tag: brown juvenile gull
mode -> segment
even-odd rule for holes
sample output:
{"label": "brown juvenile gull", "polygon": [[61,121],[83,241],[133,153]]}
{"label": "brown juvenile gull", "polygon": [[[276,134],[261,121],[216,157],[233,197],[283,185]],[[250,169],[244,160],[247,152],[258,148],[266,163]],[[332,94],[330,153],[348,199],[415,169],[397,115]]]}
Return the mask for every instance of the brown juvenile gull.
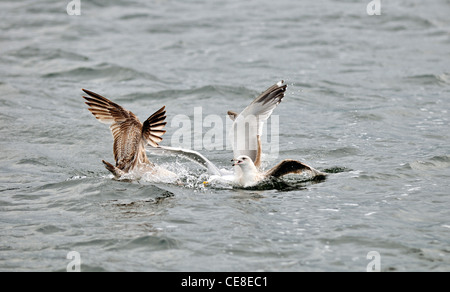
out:
{"label": "brown juvenile gull", "polygon": [[100,95],[85,89],[81,89],[90,97],[84,96],[82,97],[88,101],[84,102],[89,106],[88,110],[102,123],[109,125],[114,139],[113,150],[115,162],[115,166],[110,163],[103,160],[102,161],[105,166],[117,179],[122,177],[126,174],[137,171],[140,173],[147,173],[169,175],[175,175],[169,171],[157,167],[149,161],[144,147],[148,144],[154,147],[158,147],[158,143],[162,141],[162,137],[165,132],[164,128],[166,124],[165,119],[165,105],[153,114],[142,124],[138,118],[130,111]]}

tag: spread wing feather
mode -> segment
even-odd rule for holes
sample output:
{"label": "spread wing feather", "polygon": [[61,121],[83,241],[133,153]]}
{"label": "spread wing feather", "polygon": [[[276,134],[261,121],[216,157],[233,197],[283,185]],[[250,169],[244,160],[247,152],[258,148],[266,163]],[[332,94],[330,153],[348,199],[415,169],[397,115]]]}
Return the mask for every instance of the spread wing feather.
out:
{"label": "spread wing feather", "polygon": [[88,90],[84,89],[82,90],[90,96],[82,96],[86,99],[86,103],[89,107],[88,110],[101,122],[109,125],[114,139],[113,150],[117,168],[126,172],[133,168],[139,162],[149,162],[145,153],[145,147],[143,138],[152,145],[156,147],[158,142],[162,140],[161,136],[166,132],[163,129],[166,123],[164,122],[165,116],[164,107],[156,112],[146,120],[145,127],[134,114],[121,106],[98,94]]}
{"label": "spread wing feather", "polygon": [[143,124],[142,132],[142,136],[150,145],[154,147],[158,147],[158,143],[162,141],[162,135],[167,131],[162,130],[166,124],[165,120],[166,116],[165,105],[163,107],[150,116]]}
{"label": "spread wing feather", "polygon": [[261,160],[261,149],[260,138],[262,134],[263,126],[264,122],[269,118],[273,111],[283,98],[287,86],[284,81],[280,81],[267,89],[256,98],[239,114],[232,111],[227,111],[230,118],[234,121],[230,133],[230,142],[233,148],[234,158],[236,158],[241,155],[246,155],[250,157],[258,168]]}

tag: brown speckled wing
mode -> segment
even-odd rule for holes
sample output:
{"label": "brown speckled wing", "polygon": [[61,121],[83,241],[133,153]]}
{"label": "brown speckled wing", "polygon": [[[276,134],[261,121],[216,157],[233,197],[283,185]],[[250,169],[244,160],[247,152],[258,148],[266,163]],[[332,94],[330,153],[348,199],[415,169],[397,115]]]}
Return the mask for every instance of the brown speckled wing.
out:
{"label": "brown speckled wing", "polygon": [[100,95],[85,89],[82,90],[89,95],[89,97],[83,96],[87,101],[86,103],[89,107],[88,109],[101,123],[109,124],[114,140],[113,150],[116,163],[116,167],[126,172],[133,168],[137,162],[137,158],[142,150],[142,124],[134,114],[115,103]]}
{"label": "brown speckled wing", "polygon": [[166,131],[162,129],[167,125],[165,121],[166,116],[165,105],[163,107],[150,116],[143,124],[142,133],[142,138],[147,141],[150,145],[154,147],[158,147],[158,143],[162,141],[162,137]]}

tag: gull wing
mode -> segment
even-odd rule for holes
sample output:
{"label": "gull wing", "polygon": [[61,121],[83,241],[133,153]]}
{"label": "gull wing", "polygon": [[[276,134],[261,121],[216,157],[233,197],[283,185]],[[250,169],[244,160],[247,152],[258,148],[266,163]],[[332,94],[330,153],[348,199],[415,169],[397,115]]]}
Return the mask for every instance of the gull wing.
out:
{"label": "gull wing", "polygon": [[248,155],[253,161],[255,166],[259,167],[261,160],[261,143],[260,138],[262,134],[263,126],[264,122],[269,118],[273,111],[283,98],[287,85],[282,81],[279,82],[270,87],[256,98],[254,99],[252,103],[248,106],[239,114],[232,111],[228,111],[228,114],[233,121],[229,139],[233,148],[234,159],[241,155]]}
{"label": "gull wing", "polygon": [[142,136],[150,145],[154,147],[158,147],[158,143],[162,141],[162,136],[167,131],[163,130],[166,124],[165,120],[166,116],[165,105],[163,107],[150,116],[143,124],[142,132]]}
{"label": "gull wing", "polygon": [[324,179],[327,175],[301,162],[295,160],[287,159],[282,161],[274,167],[266,172],[265,175],[267,177],[274,177],[278,178],[285,175],[293,173],[294,174],[300,174],[306,172],[310,173],[314,179]]}
{"label": "gull wing", "polygon": [[179,148],[163,146],[159,146],[155,148],[146,148],[150,153],[160,155],[179,155],[192,161],[195,162],[208,169],[209,173],[215,175],[222,176],[223,174],[214,164],[201,154],[197,151]]}
{"label": "gull wing", "polygon": [[[90,97],[82,96],[88,101],[84,102],[89,106],[88,110],[101,122],[110,125],[110,127],[114,140],[113,150],[116,163],[116,167],[126,172],[134,166],[137,159],[142,141],[142,124],[134,114],[117,104],[98,94],[88,90],[82,89]],[[140,157],[145,160],[147,157]]]}

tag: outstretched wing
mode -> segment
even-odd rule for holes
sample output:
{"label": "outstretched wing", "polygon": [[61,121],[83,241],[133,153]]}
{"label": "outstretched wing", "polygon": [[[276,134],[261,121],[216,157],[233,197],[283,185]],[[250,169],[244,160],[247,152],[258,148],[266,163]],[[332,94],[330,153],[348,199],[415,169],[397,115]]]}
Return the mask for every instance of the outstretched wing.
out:
{"label": "outstretched wing", "polygon": [[284,81],[280,81],[269,88],[260,95],[248,106],[239,114],[231,111],[228,112],[231,119],[234,120],[230,134],[230,142],[233,148],[234,158],[236,158],[241,155],[248,155],[253,161],[255,166],[259,167],[261,160],[261,143],[260,138],[262,134],[263,126],[264,122],[269,118],[275,108],[281,101],[284,96],[287,86]]}
{"label": "outstretched wing", "polygon": [[127,171],[133,166],[139,153],[138,152],[142,137],[142,124],[136,116],[132,112],[125,109],[119,105],[98,94],[85,89],[81,89],[90,96],[89,97],[83,96],[87,101],[86,103],[89,107],[88,110],[101,122],[109,125],[114,139],[114,144],[113,149],[116,166],[122,170]]}
{"label": "outstretched wing", "polygon": [[310,173],[314,179],[325,178],[326,174],[319,171],[301,162],[295,160],[287,159],[282,161],[274,167],[266,172],[265,175],[267,177],[274,177],[278,178],[285,175],[293,173],[295,174]]}
{"label": "outstretched wing", "polygon": [[179,155],[192,161],[195,162],[208,169],[209,173],[211,174],[220,176],[224,174],[210,161],[208,159],[198,152],[191,150],[179,148],[162,146],[159,147],[147,149],[150,153],[160,155]]}
{"label": "outstretched wing", "polygon": [[166,116],[165,105],[163,107],[150,116],[143,124],[142,132],[142,136],[150,145],[154,147],[158,147],[158,143],[162,141],[162,136],[167,131],[163,130],[166,124],[165,120]]}

